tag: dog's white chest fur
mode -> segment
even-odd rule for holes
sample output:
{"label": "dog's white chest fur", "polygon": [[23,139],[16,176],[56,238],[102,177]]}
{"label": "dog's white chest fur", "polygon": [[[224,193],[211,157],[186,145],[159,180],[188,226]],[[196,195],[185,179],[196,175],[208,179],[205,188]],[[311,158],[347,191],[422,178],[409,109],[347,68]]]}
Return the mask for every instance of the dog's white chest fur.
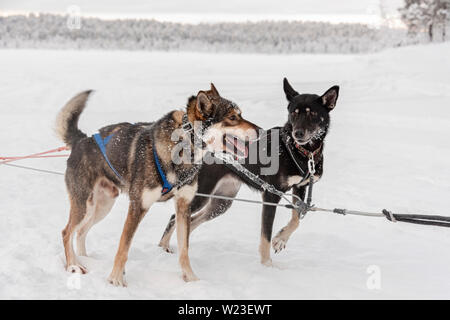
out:
{"label": "dog's white chest fur", "polygon": [[143,191],[141,200],[142,208],[148,210],[152,204],[158,200],[161,196],[161,188],[157,188],[151,189],[145,188]]}

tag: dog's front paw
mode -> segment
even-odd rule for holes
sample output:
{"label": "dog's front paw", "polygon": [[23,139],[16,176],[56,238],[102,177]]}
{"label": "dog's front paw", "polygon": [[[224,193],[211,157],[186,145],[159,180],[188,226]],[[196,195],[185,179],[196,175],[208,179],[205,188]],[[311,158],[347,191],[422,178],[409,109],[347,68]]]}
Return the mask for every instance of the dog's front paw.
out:
{"label": "dog's front paw", "polygon": [[122,271],[119,275],[115,275],[111,274],[108,278],[108,282],[113,285],[116,286],[128,287],[124,277],[124,273]]}
{"label": "dog's front paw", "polygon": [[193,273],[184,273],[183,271],[182,277],[185,282],[197,281],[200,279]]}
{"label": "dog's front paw", "polygon": [[263,261],[264,260],[261,260],[261,264],[267,267],[271,267],[273,266],[272,261],[272,259],[270,258],[267,259]]}
{"label": "dog's front paw", "polygon": [[163,250],[168,253],[173,254],[174,252],[174,251],[171,247],[167,246],[164,246],[160,245],[160,246],[162,249]]}
{"label": "dog's front paw", "polygon": [[86,274],[88,272],[87,268],[79,264],[75,265],[71,265],[67,266],[66,270],[71,273]]}
{"label": "dog's front paw", "polygon": [[275,253],[279,253],[281,250],[285,249],[287,241],[288,240],[281,238],[283,237],[276,236],[272,241],[272,246],[275,252]]}

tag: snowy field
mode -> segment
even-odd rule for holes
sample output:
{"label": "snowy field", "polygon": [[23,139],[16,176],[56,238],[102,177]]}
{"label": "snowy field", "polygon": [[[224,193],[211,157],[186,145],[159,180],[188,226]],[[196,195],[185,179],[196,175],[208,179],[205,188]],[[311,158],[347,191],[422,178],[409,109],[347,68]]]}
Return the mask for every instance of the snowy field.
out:
{"label": "snowy field", "polygon": [[[332,116],[332,124],[325,150],[325,174],[315,188],[314,203],[324,207],[344,207],[363,210],[380,210],[385,207],[400,213],[432,213],[450,215],[450,147],[450,44],[394,49],[371,55],[257,55],[138,52],[0,50],[0,156],[29,154],[61,146],[52,130],[56,113],[71,96],[84,89],[96,89],[95,93],[80,121],[81,129],[92,134],[102,125],[122,121],[151,121],[173,109],[184,106],[188,96],[207,88],[212,80],[223,96],[230,98],[241,106],[245,117],[265,128],[283,124],[287,117],[281,79],[286,76],[299,92],[320,94],[334,84],[341,85],[341,94]],[[87,239],[88,257],[79,259],[89,268],[89,273],[78,278],[65,272],[61,231],[67,222],[69,205],[62,177],[8,167],[0,165],[0,298],[77,299],[100,298],[155,299],[341,299],[450,298],[450,234],[448,229],[388,222],[384,219],[334,215],[325,213],[310,213],[290,239],[285,250],[278,254],[272,253],[273,267],[262,266],[259,262],[260,206],[235,203],[227,214],[198,228],[191,236],[190,255],[193,268],[201,280],[190,283],[183,282],[176,255],[164,253],[157,245],[170,215],[175,211],[172,202],[154,205],[141,224],[133,241],[126,269],[128,288],[115,288],[105,281],[111,270],[127,210],[127,197],[121,196],[109,216],[92,230]],[[16,162],[50,170],[65,171],[64,159],[38,160]],[[381,289],[368,289],[370,265],[380,269]],[[286,224],[290,216],[288,209],[278,209],[274,233]],[[238,196],[259,199],[259,195],[244,187]]]}

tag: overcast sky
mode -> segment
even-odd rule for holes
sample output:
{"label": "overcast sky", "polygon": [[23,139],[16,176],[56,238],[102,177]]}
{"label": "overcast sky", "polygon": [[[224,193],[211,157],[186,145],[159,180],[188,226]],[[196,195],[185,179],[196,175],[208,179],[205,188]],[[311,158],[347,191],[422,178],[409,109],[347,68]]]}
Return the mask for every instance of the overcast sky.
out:
{"label": "overcast sky", "polygon": [[373,10],[379,7],[380,1],[391,14],[400,6],[403,0],[229,0],[225,1],[203,0],[38,0],[0,0],[0,11],[65,12],[68,6],[73,5],[79,6],[83,12],[92,13],[134,14],[171,13],[191,13],[195,14],[206,13],[216,13],[239,14],[245,13],[254,14],[328,14],[332,15],[339,14],[353,14],[358,15],[371,14]]}

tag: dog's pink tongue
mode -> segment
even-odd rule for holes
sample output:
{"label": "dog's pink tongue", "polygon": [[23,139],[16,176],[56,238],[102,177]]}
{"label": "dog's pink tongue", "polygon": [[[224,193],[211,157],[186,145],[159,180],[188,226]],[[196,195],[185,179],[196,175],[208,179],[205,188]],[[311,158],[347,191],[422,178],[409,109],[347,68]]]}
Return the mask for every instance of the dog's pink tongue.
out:
{"label": "dog's pink tongue", "polygon": [[243,154],[244,158],[247,158],[248,154],[248,148],[245,143],[241,140],[237,138],[234,138],[233,141],[234,144],[237,149]]}

